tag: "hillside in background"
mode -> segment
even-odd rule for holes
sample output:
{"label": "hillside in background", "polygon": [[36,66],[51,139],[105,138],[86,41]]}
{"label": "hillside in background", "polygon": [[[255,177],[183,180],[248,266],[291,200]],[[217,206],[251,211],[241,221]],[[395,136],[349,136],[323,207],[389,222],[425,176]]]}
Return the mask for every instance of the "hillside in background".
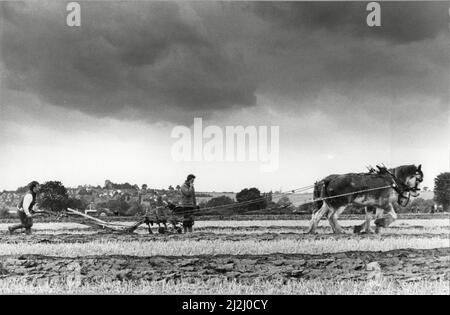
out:
{"label": "hillside in background", "polygon": [[[300,204],[308,202],[313,199],[313,193],[296,193],[292,194],[285,194],[293,204],[297,206]],[[235,200],[236,193],[230,192],[201,192],[202,195],[210,195],[210,197],[197,197],[197,203],[206,202],[213,198],[221,196],[226,196],[234,200]],[[416,198],[421,198],[427,200],[431,200],[435,197],[432,191],[421,191],[419,196]],[[280,197],[273,193],[273,201],[276,202]]]}

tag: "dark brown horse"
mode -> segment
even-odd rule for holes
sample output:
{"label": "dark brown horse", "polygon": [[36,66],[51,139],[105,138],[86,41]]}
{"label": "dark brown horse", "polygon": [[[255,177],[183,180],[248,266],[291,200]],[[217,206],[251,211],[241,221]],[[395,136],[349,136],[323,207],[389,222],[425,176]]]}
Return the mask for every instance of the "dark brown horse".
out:
{"label": "dark brown horse", "polygon": [[363,225],[355,227],[355,233],[364,229],[366,233],[370,233],[370,222],[373,218],[372,212],[368,209],[376,209],[375,213],[376,217],[375,223],[377,227],[376,233],[380,232],[381,227],[386,227],[397,218],[393,205],[394,202],[398,202],[401,206],[406,206],[411,195],[417,196],[418,186],[423,180],[423,173],[421,169],[421,165],[417,166],[413,165],[404,165],[392,169],[388,169],[384,167],[378,166],[378,171],[372,170],[368,173],[351,173],[339,175],[335,174],[327,177],[320,181],[315,183],[314,191],[315,207],[307,233],[315,233],[316,228],[322,216],[327,215],[329,223],[332,228],[334,233],[344,233],[337,220],[339,216],[345,209],[349,205],[361,206],[366,207],[366,220]]}

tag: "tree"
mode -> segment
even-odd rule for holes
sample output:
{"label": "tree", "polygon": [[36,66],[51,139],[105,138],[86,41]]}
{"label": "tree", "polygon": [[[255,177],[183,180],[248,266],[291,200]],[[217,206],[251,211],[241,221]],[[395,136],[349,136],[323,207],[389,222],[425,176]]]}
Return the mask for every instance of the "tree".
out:
{"label": "tree", "polygon": [[410,207],[408,207],[408,211],[415,213],[419,212],[420,213],[428,213],[433,212],[434,201],[430,200],[425,200],[422,198],[416,198],[410,203]]}
{"label": "tree", "polygon": [[84,188],[83,188],[78,191],[78,195],[91,195],[92,193],[93,192],[89,192]]}
{"label": "tree", "polygon": [[[203,209],[200,214],[207,215],[221,215],[228,214],[235,209],[232,208],[234,207],[228,207],[224,208],[221,206],[231,205],[235,203],[235,201],[231,198],[227,196],[223,195],[224,196],[220,196],[213,198],[212,198],[206,202],[202,201],[199,205],[200,208],[207,208],[207,209]],[[208,209],[208,208],[212,207],[214,209]]]}
{"label": "tree", "polygon": [[264,195],[269,203],[270,202],[271,202],[273,198],[272,193],[272,191],[268,192],[270,193],[264,193]]}
{"label": "tree", "polygon": [[66,189],[61,182],[57,181],[49,181],[40,186],[40,192],[38,195],[38,203],[41,208],[46,210],[55,211],[61,211],[67,208],[69,199],[68,194]]}
{"label": "tree", "polygon": [[141,187],[142,190],[147,190],[147,186],[148,188],[147,184],[143,184]]}
{"label": "tree", "polygon": [[119,187],[116,189],[124,189],[122,190],[126,189],[129,190],[133,189],[133,187],[130,183],[126,182],[127,183],[121,184],[116,185]]}
{"label": "tree", "polygon": [[444,211],[448,211],[449,210],[450,202],[450,172],[440,173],[435,179],[434,182],[435,183],[434,190],[434,199],[436,203],[442,205]]}
{"label": "tree", "polygon": [[259,199],[258,201],[250,202],[243,205],[239,206],[240,210],[239,212],[243,212],[247,211],[263,209],[266,208],[267,204],[267,200],[263,198],[262,197],[260,191],[256,188],[252,188],[248,189],[246,188],[242,190],[238,193],[236,195],[236,199],[238,203],[240,203],[254,200]]}
{"label": "tree", "polygon": [[134,202],[136,201],[129,203],[129,207],[124,214],[124,215],[128,216],[132,216],[138,214],[145,214],[145,211],[143,206],[138,202]]}
{"label": "tree", "polygon": [[234,200],[227,196],[223,196],[216,197],[209,200],[205,203],[205,207],[215,207],[227,205],[235,203],[234,202]]}
{"label": "tree", "polygon": [[112,183],[111,181],[107,180],[105,182],[105,188],[107,189],[111,189],[130,190],[137,189],[140,187],[136,185],[132,185],[129,183],[128,182],[121,184]]}
{"label": "tree", "polygon": [[292,207],[292,203],[288,197],[286,196],[284,196],[280,198],[276,203],[277,206],[280,207]]}
{"label": "tree", "polygon": [[298,214],[310,214],[315,210],[314,203],[310,202],[306,203],[305,203],[298,206],[297,211]]}
{"label": "tree", "polygon": [[26,186],[18,187],[16,191],[16,193],[20,193],[21,194],[25,193],[29,191],[29,188],[27,184]]}
{"label": "tree", "polygon": [[88,202],[82,199],[72,198],[68,198],[67,203],[67,207],[83,211],[88,207]]}
{"label": "tree", "polygon": [[109,190],[112,189],[113,189],[113,183],[109,180],[105,180],[105,183],[104,188]]}
{"label": "tree", "polygon": [[126,215],[128,210],[131,206],[126,202],[120,199],[114,200],[116,199],[112,199],[104,203],[100,203],[98,207],[105,208],[106,208],[110,210],[116,215]]}
{"label": "tree", "polygon": [[168,188],[169,191],[174,191],[174,189],[172,185],[171,184]]}

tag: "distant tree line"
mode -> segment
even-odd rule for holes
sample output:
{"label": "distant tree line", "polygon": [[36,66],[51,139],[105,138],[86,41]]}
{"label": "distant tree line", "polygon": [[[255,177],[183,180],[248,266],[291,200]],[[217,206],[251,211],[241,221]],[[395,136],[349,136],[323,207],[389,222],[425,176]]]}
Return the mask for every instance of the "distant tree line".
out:
{"label": "distant tree line", "polygon": [[434,190],[434,200],[435,200],[437,204],[442,206],[444,211],[449,211],[450,203],[450,172],[440,173],[435,179],[434,182],[435,183]]}
{"label": "distant tree line", "polygon": [[[254,187],[243,189],[236,194],[236,201],[227,196],[218,196],[200,204],[200,214],[224,215],[229,214],[274,214],[291,213],[295,208],[288,196],[283,196],[275,202],[272,199],[273,197],[271,192],[262,194],[259,189]],[[40,208],[57,212],[69,207],[84,211],[88,206],[88,202],[82,199],[73,198],[68,196],[67,190],[61,182],[57,181],[49,181],[42,184],[40,193],[38,196],[38,203]],[[435,203],[443,208],[444,211],[448,211],[450,206],[450,173],[446,172],[438,175],[435,179],[434,196],[434,200],[425,200],[422,198],[415,198],[405,207],[401,207],[396,204],[394,206],[396,211],[400,213],[410,212],[431,213],[435,212]],[[122,215],[133,215],[144,213],[145,209],[138,201],[126,201],[122,198],[101,202],[97,206],[109,214]],[[128,183],[120,184],[112,183],[108,180],[108,186],[118,189],[139,189],[138,185],[132,185]],[[297,207],[298,213],[311,213],[314,209],[313,203],[306,203]],[[357,207],[352,205],[347,208],[346,213],[360,214],[364,214],[364,207]],[[28,186],[22,186],[15,191],[18,193],[24,193],[28,191]],[[0,217],[8,217],[7,209],[0,209]],[[79,194],[88,193],[87,191],[81,190]],[[147,185],[143,184],[142,189],[147,189]],[[202,213],[201,209],[206,209]]]}
{"label": "distant tree line", "polygon": [[104,189],[108,189],[123,190],[139,190],[139,186],[135,184],[136,185],[132,185],[129,183],[128,182],[120,184],[110,182],[109,185],[104,187]]}
{"label": "distant tree line", "polygon": [[85,210],[89,204],[87,202],[81,199],[73,198],[68,196],[67,190],[61,182],[57,181],[48,181],[41,185],[40,191],[38,195],[38,199],[37,202],[42,209],[51,211],[56,212],[64,210],[68,208],[72,208],[81,210]]}
{"label": "distant tree line", "polygon": [[[291,213],[294,208],[288,197],[285,196],[281,198],[276,202],[272,202],[272,193],[261,193],[259,189],[254,187],[243,189],[236,194],[236,200],[224,195],[212,198],[206,202],[201,202],[199,214],[206,215],[253,214],[268,214],[287,213]],[[207,209],[209,208],[215,208],[213,209]]]}

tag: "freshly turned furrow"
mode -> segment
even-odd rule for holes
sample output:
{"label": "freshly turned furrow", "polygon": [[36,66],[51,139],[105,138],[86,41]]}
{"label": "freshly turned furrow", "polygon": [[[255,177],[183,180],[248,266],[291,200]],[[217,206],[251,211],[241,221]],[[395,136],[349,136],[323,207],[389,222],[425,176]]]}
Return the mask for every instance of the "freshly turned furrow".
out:
{"label": "freshly turned furrow", "polygon": [[401,249],[382,252],[359,251],[314,255],[298,254],[238,255],[164,256],[142,257],[117,255],[111,256],[84,256],[72,258],[53,257],[38,255],[0,256],[0,278],[24,278],[31,281],[37,280],[50,281],[66,281],[68,277],[78,276],[82,282],[117,280],[159,280],[227,278],[236,279],[241,282],[250,282],[256,280],[281,280],[285,279],[324,280],[349,280],[364,281],[378,277],[385,277],[392,280],[405,281],[432,280],[450,280],[450,248],[441,248],[437,249]]}
{"label": "freshly turned furrow", "polygon": [[129,234],[105,232],[93,229],[53,230],[36,230],[33,235],[16,234],[12,235],[0,234],[0,279],[11,280],[20,279],[37,283],[66,283],[76,278],[84,284],[115,280],[138,281],[166,281],[170,280],[205,281],[216,278],[237,280],[242,283],[252,283],[256,280],[271,281],[303,280],[364,281],[371,279],[385,279],[410,282],[417,281],[450,281],[450,255],[448,226],[424,226],[405,225],[389,227],[382,235],[352,235],[350,226],[344,228],[349,233],[342,235],[334,235],[326,224],[319,227],[317,235],[304,234],[306,226],[272,225],[253,226],[246,223],[240,226],[227,225],[221,226],[197,226],[193,234],[148,234],[142,229],[139,233]]}
{"label": "freshly turned furrow", "polygon": [[40,234],[35,234],[31,236],[22,234],[10,235],[0,235],[0,244],[17,244],[21,243],[28,244],[38,244],[87,243],[95,241],[114,242],[127,242],[138,241],[142,242],[163,241],[241,241],[245,240],[264,241],[293,240],[324,240],[328,239],[333,240],[357,240],[372,239],[376,240],[381,239],[404,239],[404,237],[429,239],[433,238],[448,239],[450,235],[449,233],[438,234],[428,233],[412,234],[392,233],[355,235],[356,234],[340,234],[322,233],[313,235],[301,233],[288,233],[257,233],[241,234],[223,233],[197,232],[190,234],[132,234],[106,233],[99,232],[85,234],[81,233]]}

